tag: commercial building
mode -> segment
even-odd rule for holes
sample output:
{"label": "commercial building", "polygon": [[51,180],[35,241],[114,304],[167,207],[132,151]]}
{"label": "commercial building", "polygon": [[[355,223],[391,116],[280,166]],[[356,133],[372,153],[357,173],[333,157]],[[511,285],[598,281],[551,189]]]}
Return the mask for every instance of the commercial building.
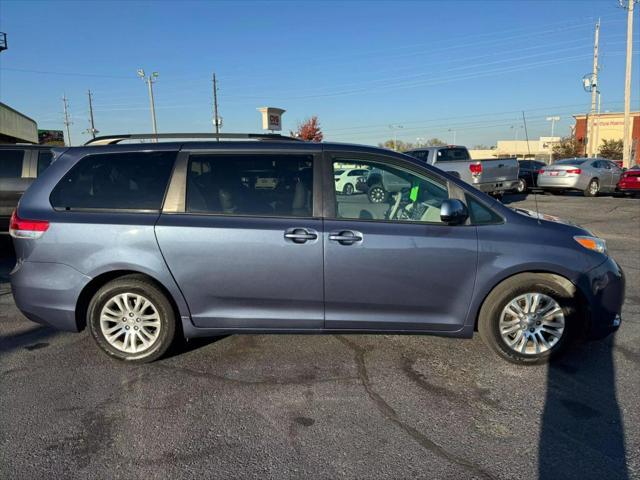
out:
{"label": "commercial building", "polygon": [[515,157],[521,159],[535,159],[548,162],[551,158],[553,145],[561,141],[561,137],[540,137],[535,140],[498,140],[495,148],[482,150],[470,150],[470,154],[473,159]]}
{"label": "commercial building", "polygon": [[[574,115],[575,121],[575,137],[583,146],[583,154],[591,153],[596,155],[605,140],[623,140],[624,133],[624,114],[621,112],[608,112],[591,115]],[[635,164],[640,163],[640,112],[631,112],[632,149],[631,164]],[[594,133],[589,134],[590,130]]]}
{"label": "commercial building", "polygon": [[0,102],[0,143],[38,143],[38,131],[36,122],[32,119],[4,104]]}

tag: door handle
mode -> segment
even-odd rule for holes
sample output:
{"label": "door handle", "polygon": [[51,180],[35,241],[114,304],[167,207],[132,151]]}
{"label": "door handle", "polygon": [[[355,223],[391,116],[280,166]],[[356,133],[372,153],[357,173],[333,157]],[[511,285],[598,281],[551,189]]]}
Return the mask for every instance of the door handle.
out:
{"label": "door handle", "polygon": [[291,228],[286,230],[284,237],[294,243],[300,244],[305,243],[310,240],[314,240],[318,238],[317,232],[313,230],[304,228]]}
{"label": "door handle", "polygon": [[361,242],[363,239],[363,234],[359,232],[355,231],[347,230],[342,231],[332,232],[329,235],[329,241],[335,241],[343,245],[351,245],[357,242]]}

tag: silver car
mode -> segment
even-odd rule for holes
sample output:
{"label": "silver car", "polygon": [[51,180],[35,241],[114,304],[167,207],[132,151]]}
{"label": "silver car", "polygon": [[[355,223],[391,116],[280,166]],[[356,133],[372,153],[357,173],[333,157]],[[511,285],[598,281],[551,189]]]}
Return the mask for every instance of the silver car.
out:
{"label": "silver car", "polygon": [[623,172],[621,168],[610,160],[599,158],[573,158],[559,161],[554,164],[540,170],[538,177],[538,187],[546,191],[556,191],[575,190],[582,191],[585,196],[596,196],[601,192],[614,192]]}

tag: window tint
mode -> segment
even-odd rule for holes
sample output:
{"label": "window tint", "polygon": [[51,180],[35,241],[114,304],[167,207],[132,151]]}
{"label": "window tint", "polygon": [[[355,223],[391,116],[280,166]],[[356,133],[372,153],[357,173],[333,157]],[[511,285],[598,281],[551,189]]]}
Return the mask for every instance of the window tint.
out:
{"label": "window tint", "polygon": [[0,178],[19,178],[22,176],[22,172],[24,152],[23,150],[0,150]]}
{"label": "window tint", "polygon": [[438,150],[437,157],[437,162],[446,161],[469,160],[470,158],[468,152],[465,148],[447,148],[445,149]]}
{"label": "window tint", "polygon": [[51,163],[53,156],[52,152],[47,150],[43,151],[39,151],[38,155],[37,172],[38,177]]}
{"label": "window tint", "polygon": [[502,218],[491,210],[475,199],[470,195],[466,194],[466,199],[470,217],[471,223],[476,225],[502,223]]}
{"label": "window tint", "polygon": [[187,183],[187,198],[186,207],[188,212],[237,215],[281,216],[312,217],[313,207],[312,201],[313,183],[312,155],[277,155],[265,154],[243,155],[216,155],[194,155],[190,156]]}
{"label": "window tint", "polygon": [[345,164],[350,164],[369,173],[356,184],[354,195],[346,195],[336,194],[336,218],[347,219],[374,220],[386,220],[406,222],[422,222],[441,223],[440,216],[440,208],[442,201],[448,198],[447,186],[444,181],[425,176],[418,175],[403,169],[379,163],[342,158],[335,158],[333,165],[334,170]]}
{"label": "window tint", "polygon": [[159,210],[161,206],[176,154],[175,152],[134,152],[130,153],[100,154],[90,155],[80,160],[63,178],[51,193],[51,202],[55,209],[116,209]]}
{"label": "window tint", "polygon": [[419,159],[426,160],[428,159],[429,150],[426,151],[414,151],[406,152],[407,154]]}
{"label": "window tint", "polygon": [[565,159],[567,160],[563,160],[555,162],[556,165],[581,165],[587,160],[585,159]]}

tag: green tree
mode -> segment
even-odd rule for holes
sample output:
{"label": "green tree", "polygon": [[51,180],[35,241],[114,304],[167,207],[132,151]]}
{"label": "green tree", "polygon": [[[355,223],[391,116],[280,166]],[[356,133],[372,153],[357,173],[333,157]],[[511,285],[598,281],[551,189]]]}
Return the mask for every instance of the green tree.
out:
{"label": "green tree", "polygon": [[385,148],[402,152],[413,149],[415,147],[414,143],[406,142],[399,140],[390,139],[378,144],[379,147]]}
{"label": "green tree", "polygon": [[623,157],[623,140],[621,139],[619,140],[603,140],[603,143],[599,150],[599,156],[612,160],[621,160]]}
{"label": "green tree", "polygon": [[447,143],[440,139],[435,137],[430,139],[424,144],[427,146],[442,146],[447,145]]}
{"label": "green tree", "polygon": [[582,147],[580,143],[573,137],[563,137],[559,143],[555,144],[552,148],[554,160],[558,160],[566,158],[572,158],[581,156],[582,151]]}

